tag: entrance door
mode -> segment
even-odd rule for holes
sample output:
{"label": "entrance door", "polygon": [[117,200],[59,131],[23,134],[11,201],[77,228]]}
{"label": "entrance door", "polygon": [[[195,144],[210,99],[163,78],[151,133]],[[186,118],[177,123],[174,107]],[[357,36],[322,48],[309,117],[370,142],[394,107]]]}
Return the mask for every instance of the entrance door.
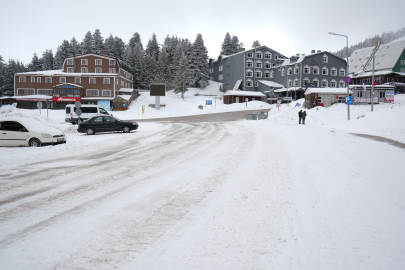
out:
{"label": "entrance door", "polygon": [[328,95],[324,96],[324,107],[328,107],[331,106],[331,101],[332,97],[331,95]]}
{"label": "entrance door", "polygon": [[236,99],[236,102],[234,103],[239,103],[239,97],[234,98]]}

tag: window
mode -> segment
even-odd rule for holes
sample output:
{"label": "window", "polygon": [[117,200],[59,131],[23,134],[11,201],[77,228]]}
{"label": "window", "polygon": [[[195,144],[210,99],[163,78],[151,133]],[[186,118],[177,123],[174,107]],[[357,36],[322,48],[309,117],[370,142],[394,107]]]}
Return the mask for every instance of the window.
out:
{"label": "window", "polygon": [[19,95],[34,95],[35,93],[35,89],[18,89],[18,91],[17,91]]}
{"label": "window", "polygon": [[278,60],[278,55],[275,55],[275,60]]}
{"label": "window", "polygon": [[115,65],[115,60],[109,60],[109,65]]}
{"label": "window", "polygon": [[308,66],[304,66],[304,74],[310,74],[310,67]]}
{"label": "window", "polygon": [[259,85],[258,81],[255,81],[255,87],[258,87]]}
{"label": "window", "polygon": [[262,52],[258,51],[260,52],[256,52],[256,58],[260,58],[261,60],[262,56]]}
{"label": "window", "polygon": [[264,74],[264,78],[270,78],[271,73],[269,71],[265,71]]}
{"label": "window", "polygon": [[345,71],[342,67],[339,72],[339,76],[344,77],[345,75]]}
{"label": "window", "polygon": [[285,72],[284,67],[281,71],[281,76],[284,76],[285,74]]}
{"label": "window", "polygon": [[41,77],[37,77],[37,83],[41,83]]}
{"label": "window", "polygon": [[266,69],[270,69],[271,67],[271,63],[267,61],[266,63],[265,61],[265,67]]}
{"label": "window", "polygon": [[219,66],[219,70],[220,72],[223,71],[223,66]]}
{"label": "window", "polygon": [[328,81],[325,79],[323,79],[322,82],[322,87],[325,87],[323,88],[328,87]]}
{"label": "window", "polygon": [[75,70],[71,67],[68,67],[67,70],[68,73],[73,73],[74,71]]}
{"label": "window", "polygon": [[19,78],[19,82],[26,82],[26,77],[20,76]]}
{"label": "window", "polygon": [[88,68],[81,68],[81,73],[88,73]]}
{"label": "window", "polygon": [[384,91],[380,91],[379,97],[381,98],[385,98],[385,92]]}
{"label": "window", "polygon": [[303,85],[305,86],[309,84],[310,82],[311,81],[307,78],[306,77],[303,81]]}
{"label": "window", "polygon": [[223,75],[219,75],[218,80],[223,80]]}
{"label": "window", "polygon": [[245,83],[246,87],[252,87],[253,85],[253,81],[251,79],[247,79],[249,80],[246,80],[246,85]]}
{"label": "window", "polygon": [[344,88],[345,86],[345,82],[341,80],[339,82],[339,86],[340,88]]}
{"label": "window", "polygon": [[46,77],[45,79],[45,83],[52,83],[52,77]]}
{"label": "window", "polygon": [[262,77],[262,72],[260,71],[255,71],[255,77],[260,78]]}
{"label": "window", "polygon": [[328,56],[325,54],[323,57],[323,63],[328,63]]}
{"label": "window", "polygon": [[362,95],[362,91],[357,91],[357,97],[360,97],[361,99]]}
{"label": "window", "polygon": [[405,68],[401,68],[400,71],[400,73],[405,73]]}
{"label": "window", "polygon": [[121,81],[121,87],[124,87],[124,83],[125,82]]}
{"label": "window", "polygon": [[116,69],[114,68],[110,68],[109,71],[109,73],[116,73]]}
{"label": "window", "polygon": [[375,81],[381,83],[381,77],[377,77],[376,79],[375,77]]}
{"label": "window", "polygon": [[106,84],[110,84],[110,78],[104,78],[103,83]]}
{"label": "window", "polygon": [[99,90],[89,89],[86,90],[86,95],[89,96],[98,96],[99,94]]}
{"label": "window", "polygon": [[401,65],[405,65],[405,60],[402,60],[400,61]]}
{"label": "window", "polygon": [[88,60],[86,59],[82,59],[81,61],[81,65],[88,65]]}
{"label": "window", "polygon": [[96,59],[95,61],[95,65],[102,65],[102,60],[100,59]]}
{"label": "window", "polygon": [[59,80],[60,83],[66,83],[66,77],[60,77]]}
{"label": "window", "polygon": [[259,59],[259,61],[257,61],[255,67],[258,68],[262,68],[262,63]]}
{"label": "window", "polygon": [[89,78],[89,83],[92,84],[96,84],[96,78]]}
{"label": "window", "polygon": [[315,87],[319,87],[319,80],[315,78],[315,80],[314,78],[312,82],[315,84]]}
{"label": "window", "polygon": [[80,77],[76,77],[75,79],[75,83],[81,83],[81,78]]}
{"label": "window", "polygon": [[246,71],[246,77],[253,77],[253,71],[249,69]]}
{"label": "window", "polygon": [[102,69],[101,68],[97,68],[95,69],[96,73],[102,73]]}
{"label": "window", "polygon": [[265,59],[271,59],[272,58],[272,54],[270,52],[266,52],[264,56]]}
{"label": "window", "polygon": [[337,87],[337,84],[335,80],[332,80],[330,84],[330,87],[335,88]]}
{"label": "window", "polygon": [[292,87],[292,80],[290,78],[288,81],[288,87]]}
{"label": "window", "polygon": [[270,76],[270,78],[274,78],[274,71],[272,69]]}
{"label": "window", "polygon": [[299,72],[299,67],[295,67],[294,72],[294,74],[298,74]]}
{"label": "window", "polygon": [[51,95],[53,94],[53,90],[49,89],[38,89],[38,95]]}
{"label": "window", "polygon": [[30,79],[31,83],[35,83],[35,77],[30,77]]}
{"label": "window", "polygon": [[67,59],[67,65],[74,65],[73,60],[74,59]]}
{"label": "window", "polygon": [[247,57],[249,58],[253,58],[253,52],[249,52],[248,54],[247,52]]}
{"label": "window", "polygon": [[328,68],[327,67],[323,67],[322,70],[322,75],[328,75]]}
{"label": "window", "polygon": [[246,63],[246,67],[253,67],[253,61],[251,60],[247,60]]}
{"label": "window", "polygon": [[331,70],[331,75],[333,76],[337,76],[337,69],[333,67]]}
{"label": "window", "polygon": [[299,82],[298,79],[295,79],[294,82],[294,86],[299,86],[298,83]]}
{"label": "window", "polygon": [[319,74],[319,67],[313,67],[313,74]]}
{"label": "window", "polygon": [[102,90],[102,96],[111,96],[111,90]]}
{"label": "window", "polygon": [[290,68],[292,67],[288,68],[288,75],[292,75],[292,68]]}

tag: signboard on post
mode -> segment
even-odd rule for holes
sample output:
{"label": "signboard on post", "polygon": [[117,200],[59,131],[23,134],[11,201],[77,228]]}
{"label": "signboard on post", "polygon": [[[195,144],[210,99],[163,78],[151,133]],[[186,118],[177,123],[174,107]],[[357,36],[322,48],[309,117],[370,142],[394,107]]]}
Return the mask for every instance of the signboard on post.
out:
{"label": "signboard on post", "polygon": [[206,100],[206,105],[212,105],[212,100]]}
{"label": "signboard on post", "polygon": [[37,103],[37,107],[39,110],[41,115],[42,103],[43,102],[38,101]]}
{"label": "signboard on post", "polygon": [[352,82],[352,78],[350,77],[346,77],[345,80],[346,83],[350,84]]}
{"label": "signboard on post", "polygon": [[350,96],[345,96],[345,104],[350,105],[352,105],[352,97]]}
{"label": "signboard on post", "polygon": [[155,96],[155,110],[160,110],[160,96],[165,96],[166,90],[166,85],[164,84],[151,84],[149,85],[150,89],[150,96]]}

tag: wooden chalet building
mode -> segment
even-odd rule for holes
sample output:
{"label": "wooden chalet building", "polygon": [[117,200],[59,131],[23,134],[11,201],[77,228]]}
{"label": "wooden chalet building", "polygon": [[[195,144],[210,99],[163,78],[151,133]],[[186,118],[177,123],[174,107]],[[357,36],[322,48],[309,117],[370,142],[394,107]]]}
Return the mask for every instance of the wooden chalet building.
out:
{"label": "wooden chalet building", "polygon": [[61,70],[53,70],[30,72],[18,73],[14,74],[15,83],[14,98],[20,108],[33,108],[38,101],[47,99],[51,101],[50,108],[61,109],[65,108],[66,104],[80,101],[84,104],[97,104],[109,110],[113,107],[113,100],[118,96],[120,91],[125,90],[133,90],[133,76],[126,67],[126,64],[114,57],[108,56],[105,50],[102,56],[92,53],[73,56],[65,59]]}

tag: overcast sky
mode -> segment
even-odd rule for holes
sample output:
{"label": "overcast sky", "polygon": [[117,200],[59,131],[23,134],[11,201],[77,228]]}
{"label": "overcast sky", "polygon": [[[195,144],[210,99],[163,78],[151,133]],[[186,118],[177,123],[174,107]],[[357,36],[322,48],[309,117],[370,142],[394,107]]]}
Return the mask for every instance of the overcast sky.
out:
{"label": "overcast sky", "polygon": [[355,44],[367,38],[386,31],[396,31],[405,26],[405,0],[367,1],[346,0],[334,1],[300,1],[294,0],[268,1],[211,1],[184,1],[180,0],[164,1],[128,1],[120,0],[110,1],[100,0],[42,1],[22,0],[18,1],[0,0],[0,27],[1,33],[0,54],[6,62],[9,58],[19,59],[25,64],[30,62],[35,51],[40,57],[45,49],[51,49],[55,54],[57,46],[65,39],[70,40],[74,35],[80,43],[88,31],[100,30],[104,39],[111,35],[121,37],[126,44],[136,31],[141,35],[142,43],[145,45],[154,32],[161,44],[167,35],[190,39],[193,43],[197,33],[201,33],[211,58],[218,57],[221,45],[227,32],[238,37],[247,49],[251,48],[253,41],[258,39],[261,44],[269,47],[288,57],[297,53],[309,54],[312,49],[319,50],[335,51],[344,47],[346,43],[345,37],[332,36],[327,32],[334,32],[349,36],[349,44]]}

